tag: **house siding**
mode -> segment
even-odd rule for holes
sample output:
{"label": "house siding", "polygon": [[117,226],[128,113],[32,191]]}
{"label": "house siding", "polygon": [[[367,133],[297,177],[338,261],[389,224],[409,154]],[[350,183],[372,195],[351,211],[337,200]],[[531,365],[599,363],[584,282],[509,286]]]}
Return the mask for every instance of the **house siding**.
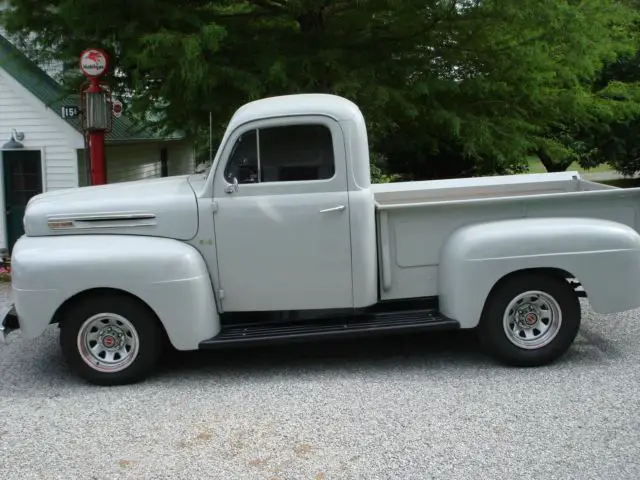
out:
{"label": "house siding", "polygon": [[[44,181],[43,185],[44,191],[76,187],[78,177],[77,172],[76,153],[73,143],[80,140],[73,138],[73,133],[61,131],[56,122],[52,122],[49,114],[54,114],[43,105],[38,109],[29,98],[29,93],[18,88],[7,78],[5,73],[0,70],[0,145],[5,143],[10,137],[12,129],[23,132],[25,137],[22,142],[26,148],[42,150]],[[77,136],[81,141],[81,136],[78,132]]]}
{"label": "house siding", "polygon": [[160,177],[161,173],[159,157],[160,146],[155,145],[121,146],[110,146],[106,148],[107,179],[108,183],[114,183]]}
{"label": "house siding", "polygon": [[168,148],[168,172],[170,176],[177,175],[190,174],[194,172],[195,168],[195,151],[193,145],[186,143],[176,143],[170,145]]}

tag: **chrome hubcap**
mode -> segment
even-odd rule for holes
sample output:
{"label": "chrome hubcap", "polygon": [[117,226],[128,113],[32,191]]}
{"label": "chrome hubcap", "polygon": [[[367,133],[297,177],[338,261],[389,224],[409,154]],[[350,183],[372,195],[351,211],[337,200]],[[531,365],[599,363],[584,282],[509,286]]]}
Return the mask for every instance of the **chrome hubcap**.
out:
{"label": "chrome hubcap", "polygon": [[506,308],[503,318],[503,327],[508,339],[516,346],[526,349],[536,349],[545,346],[555,338],[560,328],[562,321],[562,315],[560,305],[551,295],[541,291],[527,291],[514,298]]}
{"label": "chrome hubcap", "polygon": [[77,339],[78,349],[82,359],[90,366],[96,370],[103,372],[117,372],[125,369],[134,361],[138,354],[139,346],[139,337],[133,325],[124,317],[111,313],[101,313],[91,317],[84,322],[79,331]]}

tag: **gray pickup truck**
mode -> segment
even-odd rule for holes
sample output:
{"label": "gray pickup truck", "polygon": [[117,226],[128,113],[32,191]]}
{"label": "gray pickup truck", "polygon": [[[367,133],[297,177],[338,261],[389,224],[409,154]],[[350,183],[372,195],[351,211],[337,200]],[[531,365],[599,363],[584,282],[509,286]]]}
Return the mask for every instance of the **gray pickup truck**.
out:
{"label": "gray pickup truck", "polygon": [[452,329],[475,329],[488,354],[510,365],[535,366],[552,362],[569,349],[581,324],[580,296],[586,296],[597,313],[612,313],[640,307],[640,189],[617,189],[586,181],[574,172],[371,185],[366,123],[356,104],[333,95],[307,94],[262,99],[243,106],[232,116],[211,168],[200,174],[41,193],[29,202],[24,219],[25,233],[12,252],[14,302],[0,319],[4,336],[18,328],[26,340],[37,337],[51,324],[59,324],[62,353],[75,373],[92,383],[108,385],[139,381],[151,373],[164,346],[188,350],[301,340],[310,341],[336,337]]}

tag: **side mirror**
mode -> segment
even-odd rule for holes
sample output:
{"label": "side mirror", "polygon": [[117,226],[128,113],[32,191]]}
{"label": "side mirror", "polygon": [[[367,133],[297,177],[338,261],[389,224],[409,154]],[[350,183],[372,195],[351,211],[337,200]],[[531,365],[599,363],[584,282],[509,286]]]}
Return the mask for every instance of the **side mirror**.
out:
{"label": "side mirror", "polygon": [[233,177],[233,182],[231,185],[227,185],[225,189],[225,192],[229,194],[236,193],[239,189],[238,181],[236,177]]}

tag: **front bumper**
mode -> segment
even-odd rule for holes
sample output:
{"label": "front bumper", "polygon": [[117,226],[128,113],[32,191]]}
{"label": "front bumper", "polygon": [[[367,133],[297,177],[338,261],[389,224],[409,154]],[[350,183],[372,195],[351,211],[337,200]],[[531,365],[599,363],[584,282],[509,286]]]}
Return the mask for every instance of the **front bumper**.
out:
{"label": "front bumper", "polygon": [[17,315],[14,304],[11,303],[4,306],[0,311],[0,343],[7,343],[7,339],[9,334],[14,331],[19,329],[19,323]]}

